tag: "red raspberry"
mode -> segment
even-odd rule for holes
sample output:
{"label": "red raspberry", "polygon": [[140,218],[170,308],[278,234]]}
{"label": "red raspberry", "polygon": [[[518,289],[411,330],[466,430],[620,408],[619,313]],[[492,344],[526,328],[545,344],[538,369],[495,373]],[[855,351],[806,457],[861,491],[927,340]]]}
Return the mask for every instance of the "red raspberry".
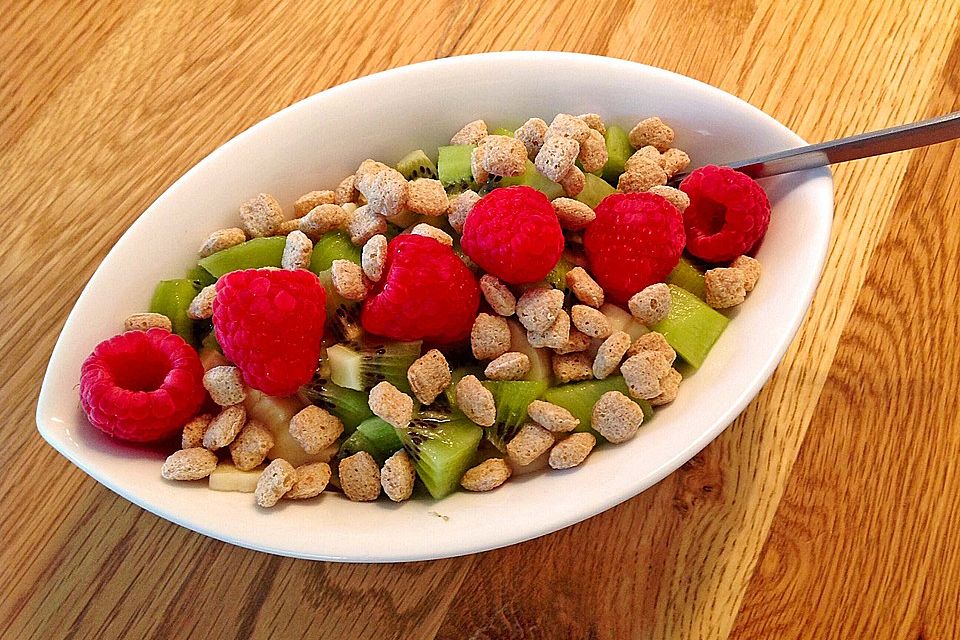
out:
{"label": "red raspberry", "polygon": [[662,282],[678,263],[685,243],[682,218],[678,209],[661,196],[648,193],[617,193],[606,197],[596,208],[596,218],[585,231],[583,241],[591,272],[611,301],[623,304],[634,294],[651,284]]}
{"label": "red raspberry", "polygon": [[766,193],[757,182],[742,173],[726,167],[706,166],[695,170],[681,182],[680,188],[690,197],[690,204],[683,214],[687,238],[687,249],[695,256],[710,262],[723,262],[732,260],[750,250],[762,239],[769,225],[771,209]]}
{"label": "red raspberry", "polygon": [[361,315],[361,324],[365,330],[378,335],[401,341],[425,340],[445,344],[465,339],[470,333],[480,302],[479,288],[473,274],[451,248],[425,236],[406,234],[395,238],[389,243],[383,276],[364,303]]}
{"label": "red raspberry", "polygon": [[204,371],[197,353],[179,336],[162,329],[154,328],[147,331],[128,331],[100,343],[82,365],[80,383],[81,405],[89,420],[96,428],[118,439],[136,442],[152,442],[162,440],[176,433],[199,409],[206,396],[202,381]]}
{"label": "red raspberry", "polygon": [[564,238],[555,212],[550,202],[544,194],[528,186],[514,186],[496,189],[477,202],[466,219],[461,241],[464,252],[485,271],[508,283],[520,284],[541,281],[556,265],[564,249]]}
{"label": "red raspberry", "polygon": [[271,396],[287,396],[296,393],[299,387],[310,380],[318,364],[324,330],[326,293],[315,274],[305,270],[248,269],[229,273],[218,279],[216,297],[213,304],[213,322],[216,338],[225,356],[239,368],[246,384]]}

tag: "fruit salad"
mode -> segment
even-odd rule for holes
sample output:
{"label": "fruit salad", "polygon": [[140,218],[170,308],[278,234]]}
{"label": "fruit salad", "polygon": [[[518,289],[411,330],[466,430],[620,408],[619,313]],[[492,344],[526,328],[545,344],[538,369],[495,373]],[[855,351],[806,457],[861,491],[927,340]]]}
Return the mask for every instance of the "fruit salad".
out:
{"label": "fruit salad", "polygon": [[184,277],[162,281],[156,287],[149,310],[126,317],[122,332],[98,345],[82,365],[79,393],[90,424],[120,441],[157,443],[171,453],[158,471],[168,481],[206,482],[211,490],[251,493],[259,508],[336,492],[353,501],[406,500],[418,492],[438,500],[457,490],[490,492],[521,473],[576,473],[597,446],[617,446],[631,439],[680,393],[683,377],[701,366],[730,320],[723,312],[744,302],[761,275],[754,253],[770,222],[770,204],[760,185],[732,169],[707,165],[682,176],[691,159],[674,144],[674,131],[658,117],[647,117],[628,130],[605,122],[598,114],[559,114],[549,123],[534,116],[513,131],[471,121],[436,151],[414,150],[391,166],[369,158],[331,190],[310,191],[286,207],[264,192],[240,204],[236,227],[214,230],[201,242],[197,263]]}

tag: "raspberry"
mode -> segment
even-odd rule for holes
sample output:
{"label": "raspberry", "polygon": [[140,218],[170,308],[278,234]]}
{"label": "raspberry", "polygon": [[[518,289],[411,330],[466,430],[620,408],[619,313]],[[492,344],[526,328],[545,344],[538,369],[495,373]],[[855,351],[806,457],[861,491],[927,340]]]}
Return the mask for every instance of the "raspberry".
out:
{"label": "raspberry", "polygon": [[429,237],[410,234],[395,237],[389,244],[382,277],[364,303],[361,315],[361,323],[364,329],[375,334],[397,340],[424,340],[445,344],[465,339],[470,333],[479,305],[480,297],[478,285],[473,274],[451,248]]}
{"label": "raspberry", "polygon": [[680,189],[690,197],[690,204],[683,214],[688,249],[694,256],[710,262],[724,262],[732,260],[754,248],[765,234],[769,224],[771,209],[766,193],[757,182],[742,173],[726,167],[706,166],[695,170],[681,182]]}
{"label": "raspberry", "polygon": [[523,284],[541,280],[556,266],[564,247],[564,239],[557,216],[550,202],[544,194],[527,186],[514,186],[496,189],[478,201],[470,212],[464,225],[461,243],[465,253],[485,271],[511,284]]}
{"label": "raspberry", "polygon": [[596,208],[596,220],[585,230],[583,242],[592,275],[613,302],[623,304],[634,294],[652,284],[663,281],[678,263],[685,243],[682,218],[678,209],[661,196],[648,193],[617,193],[606,197]]}
{"label": "raspberry", "polygon": [[204,371],[197,353],[179,336],[162,329],[154,328],[147,331],[128,331],[100,343],[82,364],[80,384],[81,405],[89,420],[95,427],[116,438],[136,442],[152,442],[162,440],[176,433],[199,409],[206,395],[202,382]]}
{"label": "raspberry", "polygon": [[315,275],[307,270],[248,269],[229,273],[219,279],[216,286],[217,292],[213,305],[213,324],[217,340],[225,356],[239,368],[246,384],[271,396],[288,396],[296,392],[300,386],[310,380],[319,362],[325,319],[325,291]]}

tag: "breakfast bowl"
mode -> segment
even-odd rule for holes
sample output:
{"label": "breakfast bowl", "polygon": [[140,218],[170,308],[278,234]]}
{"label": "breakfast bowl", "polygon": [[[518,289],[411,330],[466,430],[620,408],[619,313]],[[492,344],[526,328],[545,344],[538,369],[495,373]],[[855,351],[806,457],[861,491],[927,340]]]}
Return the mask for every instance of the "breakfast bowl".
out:
{"label": "breakfast bowl", "polygon": [[509,52],[455,57],[398,68],[348,82],[305,99],[260,122],[214,151],[166,190],[126,232],[93,275],[68,318],[51,357],[40,394],[36,422],[43,437],[74,464],[118,494],[158,516],[208,536],[248,548],[299,558],[349,562],[396,562],[443,558],[492,549],[544,535],[598,514],[640,493],[682,465],[721,433],[750,402],[773,373],[802,322],[818,282],[828,246],[833,209],[830,171],[819,169],[763,180],[773,210],[769,229],[756,255],[765,274],[698,370],[685,378],[678,399],[662,409],[627,444],[598,447],[584,464],[573,469],[525,474],[486,494],[455,493],[437,502],[419,497],[401,504],[351,502],[334,492],[308,502],[285,502],[270,510],[258,508],[249,494],[208,491],[199,483],[175,483],[160,478],[163,450],[113,440],[88,424],[76,394],[82,362],[98,343],[114,334],[124,317],[147,308],[155,282],[181,274],[197,262],[196,248],[211,230],[235,226],[238,204],[260,192],[270,192],[284,204],[313,189],[332,189],[367,157],[393,163],[410,149],[439,147],[466,122],[477,119],[517,125],[532,116],[593,112],[628,129],[640,118],[655,114],[670,123],[694,166],[723,163],[807,144],[778,121],[723,91],[678,74],[627,61],[587,55],[546,52]]}

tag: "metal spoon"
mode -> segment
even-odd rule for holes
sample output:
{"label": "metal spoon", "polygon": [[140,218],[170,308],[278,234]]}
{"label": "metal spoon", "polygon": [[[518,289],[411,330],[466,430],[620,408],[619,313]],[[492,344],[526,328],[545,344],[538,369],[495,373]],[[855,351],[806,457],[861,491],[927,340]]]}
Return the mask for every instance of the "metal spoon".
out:
{"label": "metal spoon", "polygon": [[[725,164],[755,179],[808,169],[936,144],[960,138],[960,111],[917,122],[860,134],[822,143],[787,150],[751,159]],[[673,176],[670,184],[676,186],[688,173]]]}

